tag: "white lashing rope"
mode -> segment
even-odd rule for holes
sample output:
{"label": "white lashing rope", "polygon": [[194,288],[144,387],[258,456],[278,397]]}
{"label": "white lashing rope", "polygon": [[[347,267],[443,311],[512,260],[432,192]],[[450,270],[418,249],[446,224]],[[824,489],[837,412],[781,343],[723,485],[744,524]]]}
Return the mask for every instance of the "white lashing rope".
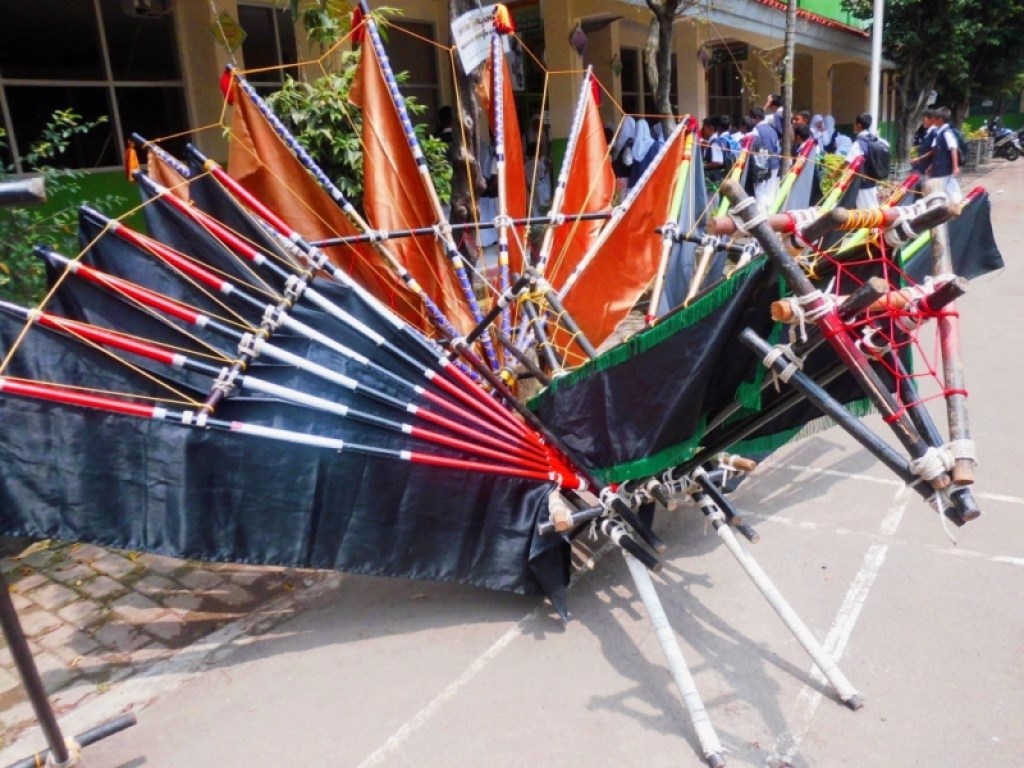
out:
{"label": "white lashing rope", "polygon": [[933,503],[936,509],[943,531],[954,545],[958,544],[957,540],[950,529],[948,525],[944,511],[943,498],[941,492],[936,492],[933,496]]}
{"label": "white lashing rope", "polygon": [[928,448],[924,455],[910,461],[910,468],[917,475],[926,481],[930,482],[952,469],[954,462],[950,451],[945,447],[933,447]]}
{"label": "white lashing rope", "polygon": [[[793,326],[790,330],[790,337],[793,342],[798,338],[802,343],[808,340],[806,327],[808,322],[814,323],[834,310],[836,301],[834,297],[819,290],[815,290],[805,296],[790,296],[781,300],[787,304],[792,317],[787,323]],[[806,308],[815,302],[820,304],[816,307],[810,309]]]}
{"label": "white lashing rope", "polygon": [[80,761],[81,757],[81,747],[73,737],[65,738],[65,742],[68,754],[68,760],[63,762],[57,762],[52,751],[48,752],[45,764],[46,768],[74,768],[81,765]]}
{"label": "white lashing rope", "polygon": [[[763,365],[771,371],[776,392],[780,392],[779,381],[787,384],[797,371],[802,370],[804,359],[797,355],[789,344],[777,344],[764,356]],[[776,371],[775,363],[784,358],[790,362],[780,371]]]}
{"label": "white lashing rope", "polygon": [[959,439],[948,442],[945,447],[949,452],[954,461],[959,460],[968,460],[975,464],[978,463],[976,455],[976,445],[974,441],[970,439]]}

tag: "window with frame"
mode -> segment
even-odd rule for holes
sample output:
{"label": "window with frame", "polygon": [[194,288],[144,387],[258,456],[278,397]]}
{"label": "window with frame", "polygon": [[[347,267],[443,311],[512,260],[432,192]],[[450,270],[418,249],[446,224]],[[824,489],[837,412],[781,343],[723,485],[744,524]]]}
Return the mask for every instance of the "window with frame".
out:
{"label": "window with frame", "polygon": [[239,24],[246,34],[241,48],[248,81],[263,95],[278,90],[284,84],[285,76],[298,78],[298,63],[295,23],[289,10],[264,4],[248,4],[238,3]]}
{"label": "window with frame", "polygon": [[[72,108],[88,122],[105,115],[108,121],[86,134],[75,136],[67,153],[58,160],[64,166],[82,169],[119,167],[127,135],[134,131],[152,139],[186,131],[188,120],[170,0],[34,0],[11,8],[0,28],[0,110],[8,144],[6,161],[18,172],[27,172],[22,161],[54,110]],[[172,152],[179,150],[189,137],[182,136],[167,143]]]}
{"label": "window with frame", "polygon": [[[620,60],[622,67],[620,74],[620,81],[622,92],[622,108],[626,114],[657,114],[654,90],[650,86],[640,49],[632,48],[620,48]],[[678,76],[677,58],[674,53],[671,58],[670,68],[671,74],[670,97],[674,108],[677,112]]]}

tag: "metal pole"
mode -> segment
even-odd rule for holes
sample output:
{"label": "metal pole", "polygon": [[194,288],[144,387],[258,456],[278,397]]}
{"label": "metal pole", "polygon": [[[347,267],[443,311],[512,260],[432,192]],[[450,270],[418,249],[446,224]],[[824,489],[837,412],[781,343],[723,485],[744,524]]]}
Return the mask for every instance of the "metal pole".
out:
{"label": "metal pole", "polygon": [[8,587],[2,576],[0,576],[0,621],[5,639],[52,756],[58,765],[72,765],[68,748],[51,707],[43,684],[9,594]]}
{"label": "metal pole", "polygon": [[711,768],[718,768],[725,765],[722,746],[685,660],[674,632],[669,622],[647,569],[625,550],[623,554],[635,584],[637,593],[643,602],[651,623],[665,656],[672,675],[682,697],[705,758]]}
{"label": "metal pole", "polygon": [[869,113],[875,121],[874,127],[877,134],[880,118],[879,104],[881,87],[881,73],[882,41],[884,25],[884,0],[874,0],[874,9],[872,31],[872,50],[870,76],[870,88]]}
{"label": "metal pole", "polygon": [[842,702],[855,711],[863,706],[863,699],[799,616],[782,595],[754,558],[742,547],[726,520],[725,510],[730,504],[708,478],[702,469],[692,476],[695,482],[709,495],[694,494],[695,498],[711,521],[716,532],[772,608],[804,649],[834,689]]}

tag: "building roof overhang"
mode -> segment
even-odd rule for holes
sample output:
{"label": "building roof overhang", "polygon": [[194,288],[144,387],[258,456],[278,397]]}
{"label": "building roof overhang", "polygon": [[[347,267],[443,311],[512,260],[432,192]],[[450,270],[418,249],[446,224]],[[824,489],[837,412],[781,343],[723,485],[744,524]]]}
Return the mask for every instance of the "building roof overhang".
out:
{"label": "building roof overhang", "polygon": [[[786,3],[781,0],[702,0],[687,16],[705,19],[715,27],[727,27],[730,35],[741,31],[744,39],[761,48],[770,49],[783,45],[785,33]],[[868,32],[804,10],[798,10],[796,43],[804,48],[823,51],[868,64],[871,57],[871,40]],[[624,0],[627,4],[648,9],[645,0]]]}

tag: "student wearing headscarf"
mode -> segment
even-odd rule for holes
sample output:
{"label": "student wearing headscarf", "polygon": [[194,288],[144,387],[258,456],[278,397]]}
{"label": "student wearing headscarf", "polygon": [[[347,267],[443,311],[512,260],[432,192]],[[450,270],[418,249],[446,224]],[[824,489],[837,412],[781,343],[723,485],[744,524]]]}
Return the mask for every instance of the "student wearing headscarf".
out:
{"label": "student wearing headscarf", "polygon": [[615,178],[628,179],[633,161],[632,149],[636,134],[636,121],[632,116],[626,115],[623,119],[612,147],[611,156]]}
{"label": "student wearing headscarf", "polygon": [[630,169],[630,175],[629,186],[631,187],[637,183],[647,168],[657,155],[664,142],[654,138],[647,120],[641,118],[636,124],[636,135],[634,139],[632,148],[633,164]]}
{"label": "student wearing headscarf", "polygon": [[830,115],[824,118],[821,114],[817,114],[812,117],[810,125],[812,136],[818,144],[818,153],[834,153],[836,150],[837,138],[834,118]]}

